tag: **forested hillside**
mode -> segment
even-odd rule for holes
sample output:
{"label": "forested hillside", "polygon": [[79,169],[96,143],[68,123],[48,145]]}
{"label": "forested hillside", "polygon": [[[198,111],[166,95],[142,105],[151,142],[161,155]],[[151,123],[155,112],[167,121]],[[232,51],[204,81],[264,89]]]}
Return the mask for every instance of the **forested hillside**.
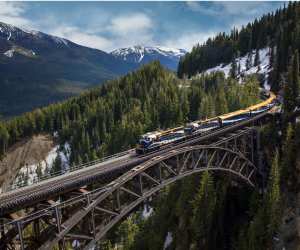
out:
{"label": "forested hillside", "polygon": [[[253,56],[249,51],[256,50],[266,47],[271,47],[271,65],[272,69],[269,79],[273,90],[280,92],[282,103],[282,113],[279,121],[273,120],[267,125],[260,128],[262,139],[261,144],[263,156],[263,164],[268,176],[265,187],[260,190],[254,191],[235,184],[230,178],[205,173],[201,176],[195,176],[187,178],[173,185],[160,194],[158,201],[147,201],[152,207],[152,216],[146,218],[138,212],[131,216],[119,226],[116,234],[111,234],[103,244],[104,249],[112,249],[115,244],[121,244],[125,250],[140,250],[165,249],[169,250],[202,249],[266,250],[281,249],[298,250],[300,245],[299,229],[300,179],[300,160],[299,156],[300,136],[300,127],[294,115],[298,112],[299,102],[299,55],[298,51],[300,44],[299,22],[300,3],[289,3],[288,7],[273,14],[268,14],[248,25],[239,31],[235,30],[229,35],[222,33],[213,39],[209,39],[204,45],[198,45],[181,60],[178,70],[179,77],[190,76],[221,63],[232,62],[232,67],[237,66],[235,58],[241,55]],[[205,78],[205,75],[199,75],[200,78]]]}
{"label": "forested hillside", "polygon": [[186,54],[179,62],[178,73],[178,77],[188,76],[188,77],[204,71],[221,63],[227,63],[231,62],[236,65],[235,58],[248,54],[249,57],[253,56],[249,52],[253,50],[258,50],[265,47],[271,47],[271,56],[270,63],[273,71],[270,74],[269,81],[273,90],[278,91],[284,84],[286,80],[285,73],[289,64],[290,56],[294,54],[296,49],[300,49],[300,2],[289,2],[287,7],[265,15],[244,26],[240,30],[234,29],[229,34],[221,33],[214,38],[210,38],[203,44],[194,46],[191,52]]}
{"label": "forested hillside", "polygon": [[4,154],[8,147],[25,137],[41,133],[56,133],[62,146],[67,141],[71,147],[71,156],[70,163],[78,164],[90,160],[133,147],[141,134],[147,131],[170,127],[203,117],[212,116],[247,106],[258,101],[259,96],[258,81],[254,78],[249,78],[244,85],[240,85],[236,80],[225,78],[223,73],[216,73],[191,81],[186,82],[179,79],[172,73],[164,69],[158,61],[143,67],[139,70],[85,93],[80,96],[64,102],[30,112],[6,122],[0,122],[0,154]]}

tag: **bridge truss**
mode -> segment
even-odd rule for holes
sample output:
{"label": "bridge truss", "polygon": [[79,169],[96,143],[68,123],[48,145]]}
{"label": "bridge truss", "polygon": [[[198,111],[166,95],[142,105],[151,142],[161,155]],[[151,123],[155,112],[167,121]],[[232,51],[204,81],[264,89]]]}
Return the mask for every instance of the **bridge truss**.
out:
{"label": "bridge truss", "polygon": [[207,145],[192,145],[170,150],[147,161],[133,168],[109,184],[98,186],[97,182],[57,197],[50,197],[46,202],[41,202],[21,213],[21,217],[5,222],[1,227],[0,249],[52,249],[57,246],[63,250],[67,244],[75,243],[82,249],[91,249],[97,242],[101,240],[110,229],[119,222],[135,208],[156,193],[168,185],[187,176],[205,171],[225,173],[253,187],[257,185],[261,171],[258,167],[258,155],[259,135],[255,129],[247,128],[227,135],[213,142],[207,142]]}

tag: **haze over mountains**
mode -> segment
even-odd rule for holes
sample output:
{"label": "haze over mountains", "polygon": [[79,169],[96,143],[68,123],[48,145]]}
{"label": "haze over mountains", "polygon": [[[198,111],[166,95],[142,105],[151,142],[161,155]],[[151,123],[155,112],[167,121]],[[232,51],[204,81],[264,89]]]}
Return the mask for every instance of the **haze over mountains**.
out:
{"label": "haze over mountains", "polygon": [[66,98],[70,96],[75,95],[86,89],[102,83],[107,80],[112,79],[125,74],[136,69],[142,64],[155,60],[160,60],[162,64],[172,70],[176,70],[179,59],[179,55],[184,54],[179,49],[177,53],[153,48],[144,50],[143,60],[133,60],[133,53],[130,54],[131,58],[123,57],[115,52],[110,54],[103,51],[82,46],[66,39],[50,35],[37,31],[29,31],[7,24],[0,22],[0,115],[4,117],[10,117]]}

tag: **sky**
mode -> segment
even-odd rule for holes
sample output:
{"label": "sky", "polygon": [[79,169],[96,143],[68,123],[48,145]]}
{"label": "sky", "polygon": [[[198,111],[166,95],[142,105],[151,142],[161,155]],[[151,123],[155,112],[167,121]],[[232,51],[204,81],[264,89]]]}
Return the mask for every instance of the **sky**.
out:
{"label": "sky", "polygon": [[282,6],[284,2],[177,2],[159,2],[154,2],[0,2],[0,21],[30,30],[36,30],[68,39],[79,44],[109,52],[115,49],[137,45],[150,46],[160,46],[190,50],[195,44],[204,42],[208,38],[220,32],[227,32],[234,27],[239,28],[266,13],[271,12]]}

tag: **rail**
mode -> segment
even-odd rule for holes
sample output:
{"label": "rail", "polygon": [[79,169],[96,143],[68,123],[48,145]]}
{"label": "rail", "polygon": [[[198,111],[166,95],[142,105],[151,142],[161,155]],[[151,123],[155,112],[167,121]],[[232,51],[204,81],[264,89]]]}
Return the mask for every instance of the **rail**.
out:
{"label": "rail", "polygon": [[[111,159],[116,159],[126,155],[134,151],[134,149],[131,149],[99,159],[82,164],[64,169],[60,171],[54,172],[46,172],[44,173],[40,176],[36,176],[31,180],[33,181],[28,182],[28,180],[21,180],[9,186],[5,191],[6,192],[12,191],[20,188],[29,186],[40,182],[46,180],[59,176],[89,167],[105,162]],[[231,116],[238,113],[245,112],[252,108],[252,109],[256,109],[262,106],[269,104],[275,100],[276,96],[272,93],[270,93],[270,97],[266,100],[258,104],[248,107],[248,108],[236,111],[220,116],[220,117],[225,116],[223,117]],[[210,133],[212,131],[208,131],[204,133],[202,133],[202,135]],[[212,118],[207,120],[208,121],[209,120],[216,119],[216,117]],[[174,128],[171,130],[173,130],[178,128]]]}
{"label": "rail", "polygon": [[128,154],[133,151],[135,150],[133,149],[128,149],[130,150],[120,152],[115,154],[111,155],[85,163],[76,166],[70,167],[67,169],[62,169],[61,171],[51,172],[46,172],[44,173],[40,176],[35,176],[32,181],[32,182],[28,183],[28,180],[22,180],[12,184],[6,190],[6,192],[18,189],[24,187],[32,185],[45,180],[59,176],[76,171],[82,169],[95,165],[105,162],[111,159],[119,158]]}

